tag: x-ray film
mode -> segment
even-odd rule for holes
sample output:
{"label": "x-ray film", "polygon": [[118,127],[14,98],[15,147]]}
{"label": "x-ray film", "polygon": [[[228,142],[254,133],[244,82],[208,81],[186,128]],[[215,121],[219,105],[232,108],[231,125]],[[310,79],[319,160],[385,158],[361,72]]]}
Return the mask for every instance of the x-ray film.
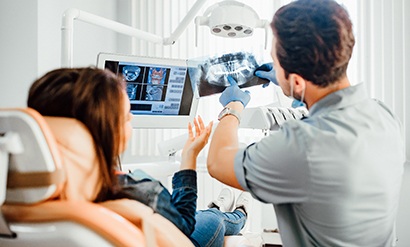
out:
{"label": "x-ray film", "polygon": [[267,80],[254,76],[254,72],[259,66],[255,58],[251,53],[243,52],[239,52],[237,53],[233,53],[225,54],[219,57],[190,59],[188,60],[189,74],[194,89],[196,89],[196,95],[200,97],[221,93],[226,87],[231,86],[227,80],[227,76],[233,77],[236,81],[239,87],[242,88],[268,83]]}

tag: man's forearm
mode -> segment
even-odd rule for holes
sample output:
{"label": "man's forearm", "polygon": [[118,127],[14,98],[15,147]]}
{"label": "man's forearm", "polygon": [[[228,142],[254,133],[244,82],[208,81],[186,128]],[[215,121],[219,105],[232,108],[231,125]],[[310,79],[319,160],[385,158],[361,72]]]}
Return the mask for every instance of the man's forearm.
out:
{"label": "man's forearm", "polygon": [[[210,145],[207,162],[208,170],[211,176],[224,183],[237,188],[240,188],[234,173],[234,157],[238,150],[239,143],[238,142],[238,131],[239,121],[234,115],[226,115],[219,123],[214,132]],[[243,105],[239,102],[230,102],[227,106],[240,113],[243,109]]]}

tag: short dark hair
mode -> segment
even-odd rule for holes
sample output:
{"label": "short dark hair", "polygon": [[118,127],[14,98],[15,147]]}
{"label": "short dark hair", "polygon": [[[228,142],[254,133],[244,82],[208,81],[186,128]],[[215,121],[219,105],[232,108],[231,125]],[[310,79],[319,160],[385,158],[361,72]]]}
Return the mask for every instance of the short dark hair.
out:
{"label": "short dark hair", "polygon": [[95,201],[102,201],[117,183],[114,171],[118,163],[118,157],[122,140],[121,131],[123,124],[123,100],[125,89],[125,83],[122,78],[109,71],[91,67],[86,68],[67,68],[57,69],[49,72],[34,82],[30,89],[27,103],[28,107],[35,109],[44,116],[64,117],[77,119],[85,125],[91,134],[99,163],[103,184]]}
{"label": "short dark hair", "polygon": [[307,80],[321,87],[325,87],[345,76],[349,60],[350,60],[355,41],[352,29],[352,24],[348,14],[344,7],[332,0],[297,0],[280,8],[275,14],[271,23],[272,30],[276,40],[276,55],[284,71],[287,79],[290,73],[298,74]]}

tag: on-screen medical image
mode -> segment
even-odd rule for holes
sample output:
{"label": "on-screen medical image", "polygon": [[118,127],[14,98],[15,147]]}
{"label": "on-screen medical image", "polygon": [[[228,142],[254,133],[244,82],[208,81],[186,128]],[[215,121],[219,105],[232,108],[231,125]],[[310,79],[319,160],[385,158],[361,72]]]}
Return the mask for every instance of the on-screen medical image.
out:
{"label": "on-screen medical image", "polygon": [[162,57],[154,57],[138,56],[125,54],[99,53],[97,63],[98,68],[110,70],[125,81],[127,93],[130,100],[130,111],[133,115],[131,122],[133,128],[163,129],[174,128],[185,129],[189,122],[192,122],[196,114],[198,102],[198,98],[194,94],[191,81],[188,75],[187,59],[174,59]]}
{"label": "on-screen medical image", "polygon": [[233,53],[225,54],[219,57],[215,57],[202,59],[194,59],[188,60],[190,78],[193,84],[193,88],[197,88],[199,97],[206,96],[222,92],[226,87],[231,86],[227,80],[227,76],[230,76],[234,78],[240,88],[243,88],[268,83],[267,80],[254,76],[254,72],[259,66],[253,54],[245,52]]}
{"label": "on-screen medical image", "polygon": [[149,101],[157,101],[161,100],[163,91],[163,87],[164,81],[166,74],[166,69],[164,68],[150,68],[149,72],[147,89],[146,90],[146,97],[145,99]]}
{"label": "on-screen medical image", "polygon": [[126,87],[128,96],[129,96],[129,99],[132,100],[136,99],[138,86],[136,83],[131,83],[136,81],[139,76],[141,72],[141,68],[139,66],[131,65],[127,65],[122,68],[122,73],[124,77],[124,79],[128,82]]}
{"label": "on-screen medical image", "polygon": [[135,81],[138,77],[141,71],[141,68],[137,66],[124,66],[122,72],[126,81]]}

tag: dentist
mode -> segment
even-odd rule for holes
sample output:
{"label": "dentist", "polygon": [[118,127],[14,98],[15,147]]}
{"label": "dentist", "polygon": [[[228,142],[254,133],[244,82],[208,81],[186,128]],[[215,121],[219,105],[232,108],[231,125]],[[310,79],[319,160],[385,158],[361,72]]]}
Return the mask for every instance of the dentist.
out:
{"label": "dentist", "polygon": [[207,163],[211,176],[228,185],[250,192],[254,198],[274,206],[281,236],[284,246],[393,246],[396,240],[394,229],[405,157],[403,135],[399,121],[384,103],[367,97],[364,85],[351,86],[346,72],[355,42],[351,22],[347,11],[334,0],[297,0],[281,8],[275,13],[271,25],[274,37],[272,43],[272,55],[274,67],[270,72],[258,72],[258,76],[277,81],[284,94],[306,103],[310,116],[299,120],[289,120],[279,129],[263,139],[244,148],[238,147],[238,129],[241,112],[250,100],[250,95],[240,90],[232,78],[227,78],[231,84],[221,95],[220,101],[224,108],[219,116],[220,122],[215,130],[210,146]]}

